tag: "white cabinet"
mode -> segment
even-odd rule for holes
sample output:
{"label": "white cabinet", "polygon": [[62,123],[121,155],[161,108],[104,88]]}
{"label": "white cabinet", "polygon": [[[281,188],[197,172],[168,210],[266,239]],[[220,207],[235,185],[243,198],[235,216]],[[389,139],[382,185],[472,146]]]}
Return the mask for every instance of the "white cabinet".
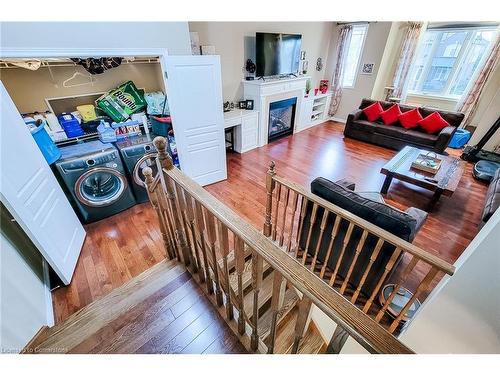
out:
{"label": "white cabinet", "polygon": [[241,130],[242,136],[241,147],[240,152],[245,152],[255,148],[258,146],[258,118],[256,114],[253,115],[242,117],[242,121]]}
{"label": "white cabinet", "polygon": [[224,113],[224,127],[226,128],[235,127],[234,132],[234,150],[239,153],[243,153],[251,150],[259,146],[259,122],[258,111],[248,110],[236,110]]}
{"label": "white cabinet", "polygon": [[328,113],[331,100],[331,93],[327,93],[308,97],[303,99],[300,112],[300,120],[296,128],[296,132],[300,131],[319,124],[330,119]]}

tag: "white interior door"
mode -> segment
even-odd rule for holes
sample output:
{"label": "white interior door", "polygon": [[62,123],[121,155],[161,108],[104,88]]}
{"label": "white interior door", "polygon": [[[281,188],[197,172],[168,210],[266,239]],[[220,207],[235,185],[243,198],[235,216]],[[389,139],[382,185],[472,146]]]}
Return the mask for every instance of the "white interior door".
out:
{"label": "white interior door", "polygon": [[220,57],[214,55],[208,56],[166,56],[165,63],[167,72],[168,98],[181,168],[190,177],[202,185],[210,184],[227,178],[222,97]]}
{"label": "white interior door", "polygon": [[85,236],[85,231],[78,219],[70,204],[15,106],[2,83],[0,81],[1,111],[0,137],[1,143],[1,165],[0,196],[1,200],[41,253],[65,284],[70,283]]}

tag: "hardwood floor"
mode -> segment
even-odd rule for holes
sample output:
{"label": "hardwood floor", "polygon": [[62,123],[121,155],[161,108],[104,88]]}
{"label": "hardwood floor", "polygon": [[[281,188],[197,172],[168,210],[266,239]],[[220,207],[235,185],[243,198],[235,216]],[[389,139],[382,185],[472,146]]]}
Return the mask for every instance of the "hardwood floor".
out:
{"label": "hardwood floor", "polygon": [[[278,175],[307,187],[314,178],[320,176],[333,180],[347,178],[356,182],[356,191],[379,191],[384,179],[379,169],[397,152],[358,141],[343,138],[343,124],[328,122],[244,154],[228,154],[228,180],[206,187],[209,191],[256,227],[262,229],[265,205],[265,175],[269,161],[274,159]],[[86,226],[87,236],[71,285],[54,291],[53,299],[56,322],[61,322],[73,313],[111,291],[164,259],[165,253],[155,214],[148,202],[106,219]],[[415,239],[415,244],[449,262],[454,262],[477,233],[487,186],[473,179],[471,172],[472,164],[467,164],[465,172],[455,193],[450,197],[442,197]],[[385,201],[398,208],[405,209],[411,206],[424,209],[432,193],[416,187],[394,180]],[[204,349],[209,352],[219,352],[223,345],[219,339]],[[209,335],[194,326],[187,332]],[[193,338],[189,345],[199,351],[200,344]],[[425,270],[417,268],[414,283]],[[217,324],[213,323],[204,328],[216,331]],[[196,289],[193,283],[191,294],[196,295]],[[458,151],[449,151],[458,156]]]}
{"label": "hardwood floor", "polygon": [[[315,178],[320,176],[335,181],[342,178],[346,178],[355,182],[357,191],[380,191],[385,176],[380,173],[380,168],[398,152],[352,139],[343,138],[343,124],[330,121],[243,154],[228,154],[228,179],[205,188],[258,228],[262,230],[265,208],[265,176],[269,162],[275,160],[278,175],[309,188],[310,182]],[[473,164],[467,163],[464,174],[455,193],[450,197],[442,197],[416,237],[413,243],[447,261],[453,263],[477,234],[487,185],[474,179],[471,173]],[[394,179],[384,200],[389,204],[403,210],[413,206],[424,210],[432,196],[432,192]],[[419,263],[408,281],[408,287],[415,287],[427,271],[429,267]],[[448,149],[449,154],[459,157],[461,150]],[[409,260],[405,259],[397,269],[402,270]],[[401,275],[395,272],[393,280]]]}

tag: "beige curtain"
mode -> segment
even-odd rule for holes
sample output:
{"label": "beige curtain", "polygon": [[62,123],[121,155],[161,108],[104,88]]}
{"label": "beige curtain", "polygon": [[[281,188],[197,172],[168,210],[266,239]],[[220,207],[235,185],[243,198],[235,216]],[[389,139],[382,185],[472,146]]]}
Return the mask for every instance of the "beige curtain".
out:
{"label": "beige curtain", "polygon": [[392,96],[405,99],[405,86],[411,66],[417,47],[420,34],[423,24],[423,22],[408,22],[404,31],[404,35],[400,53],[397,65],[392,82],[394,89]]}
{"label": "beige curtain", "polygon": [[478,107],[480,97],[488,80],[494,71],[500,57],[500,37],[498,34],[496,40],[493,45],[489,55],[477,77],[470,87],[469,91],[463,95],[457,106],[456,110],[465,114],[461,127],[465,127],[469,125]]}
{"label": "beige curtain", "polygon": [[343,25],[339,27],[339,32],[337,48],[337,54],[336,65],[333,73],[332,80],[332,97],[330,107],[328,112],[330,116],[334,116],[338,109],[342,95],[342,84],[343,72],[347,55],[349,43],[351,38],[352,32],[352,25]]}

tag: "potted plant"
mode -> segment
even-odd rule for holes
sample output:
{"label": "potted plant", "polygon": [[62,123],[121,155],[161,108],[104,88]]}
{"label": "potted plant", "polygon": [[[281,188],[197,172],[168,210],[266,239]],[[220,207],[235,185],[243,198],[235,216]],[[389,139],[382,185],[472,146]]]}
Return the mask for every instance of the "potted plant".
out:
{"label": "potted plant", "polygon": [[305,93],[306,91],[306,96],[308,96],[311,89],[311,85],[312,87],[311,82],[309,78],[306,82]]}

